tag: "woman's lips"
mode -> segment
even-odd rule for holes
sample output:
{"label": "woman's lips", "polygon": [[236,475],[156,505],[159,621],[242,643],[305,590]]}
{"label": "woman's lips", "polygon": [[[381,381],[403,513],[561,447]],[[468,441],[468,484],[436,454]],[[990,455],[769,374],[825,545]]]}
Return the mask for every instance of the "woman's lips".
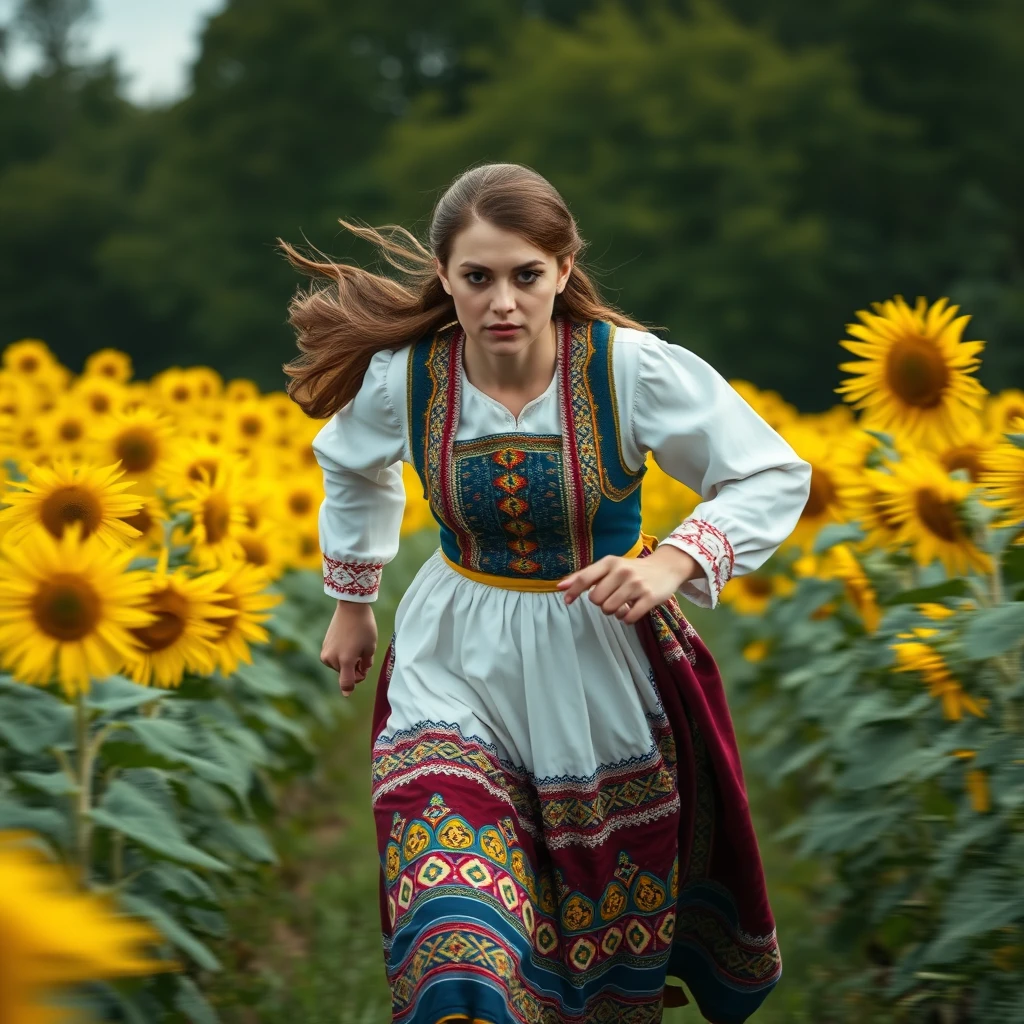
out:
{"label": "woman's lips", "polygon": [[511,326],[492,326],[487,328],[487,330],[497,337],[509,337],[516,333],[521,328],[517,325]]}

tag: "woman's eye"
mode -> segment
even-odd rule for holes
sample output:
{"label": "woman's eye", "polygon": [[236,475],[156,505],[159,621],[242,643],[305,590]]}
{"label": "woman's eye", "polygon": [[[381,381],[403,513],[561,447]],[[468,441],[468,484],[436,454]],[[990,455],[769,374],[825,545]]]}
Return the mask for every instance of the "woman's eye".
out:
{"label": "woman's eye", "polygon": [[[528,280],[519,279],[521,284],[532,284],[541,276],[541,272],[530,270],[524,270],[520,272],[520,278],[524,275],[528,275]],[[483,271],[470,271],[465,276],[466,280],[471,284],[482,284],[483,280],[477,279],[486,277]]]}

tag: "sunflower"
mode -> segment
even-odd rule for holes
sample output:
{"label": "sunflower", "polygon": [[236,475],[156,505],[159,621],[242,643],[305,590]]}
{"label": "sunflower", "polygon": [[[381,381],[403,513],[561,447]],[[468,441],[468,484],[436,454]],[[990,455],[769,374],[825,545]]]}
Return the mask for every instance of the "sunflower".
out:
{"label": "sunflower", "polygon": [[247,453],[266,443],[276,428],[276,421],[272,412],[260,399],[235,401],[226,405],[224,425],[227,431],[228,443],[232,449]]}
{"label": "sunflower", "polygon": [[320,544],[317,520],[311,520],[308,524],[291,528],[291,552],[290,563],[297,569],[321,570],[323,562]]}
{"label": "sunflower", "polygon": [[893,490],[886,500],[888,513],[900,524],[896,542],[910,546],[918,565],[927,566],[937,558],[942,562],[950,576],[964,575],[972,569],[984,573],[991,571],[990,557],[978,548],[962,515],[963,503],[974,488],[969,482],[952,479],[935,459],[922,451],[892,464]]}
{"label": "sunflower", "polygon": [[923,296],[912,310],[899,295],[893,300],[873,304],[875,315],[861,309],[857,314],[863,323],[847,325],[847,332],[858,340],[844,340],[839,343],[864,361],[841,363],[839,369],[856,374],[835,390],[856,408],[865,410],[865,425],[882,428],[897,427],[914,443],[941,436],[953,444],[968,427],[983,404],[985,389],[971,374],[981,364],[978,355],[985,342],[962,342],[961,336],[970,316],[955,317],[959,306],[946,306],[948,299],[941,298],[929,308]]}
{"label": "sunflower", "polygon": [[92,538],[82,539],[80,522],[71,523],[59,540],[40,527],[25,534],[16,545],[5,538],[0,566],[0,662],[22,683],[45,685],[57,679],[68,698],[87,689],[92,678],[104,678],[119,671],[137,644],[130,629],[151,624],[154,616],[142,607],[149,589],[148,574],[125,569],[132,558],[132,550],[112,551]]}
{"label": "sunflower", "polygon": [[174,430],[173,421],[166,415],[148,406],[140,405],[133,409],[117,411],[96,426],[97,435],[94,456],[119,461],[131,478],[139,482],[139,490],[150,492],[162,463],[169,457]]}
{"label": "sunflower", "polygon": [[108,896],[78,891],[64,867],[47,859],[33,842],[30,833],[0,832],[0,1020],[7,1024],[63,1024],[73,1018],[56,1011],[51,1001],[53,987],[117,977],[146,975],[181,968],[177,963],[150,959],[145,948],[161,944],[164,938],[147,923],[121,915]]}
{"label": "sunflower", "polygon": [[1024,430],[1024,391],[1016,389],[1008,389],[990,397],[985,410],[985,417],[989,429],[996,434],[1000,435],[1017,431]]}
{"label": "sunflower", "polygon": [[244,552],[245,561],[265,569],[270,580],[279,579],[292,560],[293,544],[286,540],[292,529],[284,530],[279,522],[266,518],[257,526],[248,526],[239,531],[238,538]]}
{"label": "sunflower", "polygon": [[157,374],[150,381],[151,396],[155,404],[169,412],[177,419],[185,418],[199,402],[199,392],[197,382],[189,371],[176,367],[172,367]]}
{"label": "sunflower", "polygon": [[11,481],[9,487],[21,489],[22,493],[12,490],[4,494],[3,501],[9,506],[0,511],[0,526],[7,540],[15,543],[27,532],[41,525],[55,538],[60,538],[72,522],[80,523],[85,538],[94,536],[107,548],[123,549],[141,534],[125,520],[143,508],[143,496],[132,493],[122,493],[133,486],[132,481],[120,481],[125,472],[116,466],[74,465],[66,460],[58,460],[53,466],[31,465],[27,467],[28,481]]}
{"label": "sunflower", "polygon": [[795,528],[788,541],[808,549],[824,525],[843,520],[843,510],[839,494],[840,480],[832,454],[832,446],[829,440],[817,431],[798,422],[784,430],[783,435],[800,457],[811,464],[811,478],[809,496]]}
{"label": "sunflower", "polygon": [[878,469],[865,469],[861,472],[844,472],[839,477],[839,494],[846,516],[863,530],[866,535],[860,545],[865,549],[881,548],[891,550],[897,548],[901,522],[890,509],[890,501],[897,488],[897,484],[891,473]]}
{"label": "sunflower", "polygon": [[237,471],[228,463],[224,463],[213,483],[205,479],[191,484],[184,495],[177,502],[179,509],[190,512],[192,517],[191,525],[185,534],[186,543],[192,545],[192,558],[203,568],[213,568],[235,559],[245,558],[239,534],[246,526],[246,514],[242,503],[244,494]]}
{"label": "sunflower", "polygon": [[981,482],[989,497],[992,504],[1004,511],[1004,521],[1008,524],[1024,521],[1024,450],[1007,441],[993,449],[988,460],[988,470],[982,474]]}
{"label": "sunflower", "polygon": [[124,522],[138,531],[139,535],[132,543],[136,551],[148,552],[160,548],[165,542],[165,525],[168,520],[163,501],[155,496],[142,496],[143,504],[137,511],[124,517]]}
{"label": "sunflower", "polygon": [[66,380],[66,372],[46,343],[39,339],[23,339],[7,346],[3,352],[3,365],[5,369],[24,378],[40,382],[62,382]]}
{"label": "sunflower", "polygon": [[941,654],[925,641],[934,637],[939,631],[929,628],[917,628],[908,633],[898,634],[901,642],[891,645],[896,655],[898,672],[918,672],[923,676],[929,687],[930,694],[941,701],[944,717],[951,721],[960,721],[966,712],[977,717],[984,717],[983,703],[967,694],[950,672]]}
{"label": "sunflower", "polygon": [[133,374],[133,367],[131,357],[122,351],[111,348],[103,348],[89,355],[85,361],[82,379],[93,377],[103,378],[115,384],[125,384],[130,380]]}
{"label": "sunflower", "polygon": [[249,645],[255,643],[267,643],[270,638],[265,628],[259,624],[270,618],[268,610],[283,601],[282,595],[268,592],[269,576],[264,568],[245,562],[237,562],[225,566],[227,577],[220,587],[230,595],[221,602],[234,614],[217,620],[219,634],[215,640],[215,654],[219,670],[225,677],[234,672],[240,663],[251,664],[252,660]]}
{"label": "sunflower", "polygon": [[240,458],[222,445],[199,437],[179,438],[175,449],[161,465],[155,475],[155,482],[163,488],[170,497],[177,498],[187,495],[198,484],[204,483],[214,485],[231,469],[238,471]]}
{"label": "sunflower", "polygon": [[259,399],[260,395],[259,387],[251,380],[238,378],[230,381],[226,384],[223,394],[225,403],[242,402]]}
{"label": "sunflower", "polygon": [[984,430],[980,420],[975,420],[956,443],[942,445],[934,450],[939,461],[948,473],[964,470],[972,483],[978,483],[983,474],[990,468],[990,457],[996,445],[998,436]]}
{"label": "sunflower", "polygon": [[121,411],[129,393],[124,385],[105,375],[96,374],[91,376],[81,376],[72,386],[70,394],[80,402],[93,416],[104,417],[115,411]]}
{"label": "sunflower", "polygon": [[38,417],[38,424],[48,462],[55,462],[63,456],[76,460],[83,459],[90,444],[90,431],[96,421],[89,409],[74,395],[62,396],[53,409]]}
{"label": "sunflower", "polygon": [[754,616],[763,614],[773,597],[790,595],[796,585],[786,576],[755,571],[732,577],[721,592],[721,600],[732,607],[737,614]]}
{"label": "sunflower", "polygon": [[762,639],[757,639],[747,644],[742,651],[742,655],[745,660],[755,664],[764,660],[770,652],[770,646],[768,642]]}
{"label": "sunflower", "polygon": [[881,619],[881,613],[877,601],[875,592],[865,572],[849,546],[840,543],[828,551],[829,575],[843,581],[848,599],[856,610],[864,625],[866,632],[873,633],[877,630]]}
{"label": "sunflower", "polygon": [[172,687],[179,685],[186,671],[209,675],[216,663],[215,642],[221,631],[216,622],[232,613],[219,601],[231,596],[220,588],[227,574],[219,571],[193,576],[182,566],[170,574],[167,567],[169,550],[165,547],[161,551],[156,569],[150,576],[150,588],[144,607],[155,617],[153,622],[130,630],[139,645],[138,650],[127,657],[124,673],[139,684]]}
{"label": "sunflower", "polygon": [[207,403],[219,399],[223,391],[224,384],[221,375],[211,367],[203,366],[190,367],[190,372],[197,396],[201,403]]}
{"label": "sunflower", "polygon": [[[316,519],[323,496],[322,479],[310,473],[292,478],[285,478],[284,483],[276,488],[275,512],[278,519],[289,527],[294,524],[306,522],[309,518]],[[256,512],[258,519],[258,510],[252,510]]]}

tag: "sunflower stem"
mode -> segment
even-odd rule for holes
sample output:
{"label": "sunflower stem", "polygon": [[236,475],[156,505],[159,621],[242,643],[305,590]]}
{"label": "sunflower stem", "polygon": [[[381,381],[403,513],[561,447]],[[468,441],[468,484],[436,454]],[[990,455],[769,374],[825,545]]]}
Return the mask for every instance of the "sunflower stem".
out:
{"label": "sunflower stem", "polygon": [[94,748],[89,736],[89,710],[87,704],[87,693],[83,691],[76,696],[76,739],[78,762],[78,790],[76,798],[76,850],[82,887],[88,887],[90,882],[92,828],[91,813]]}

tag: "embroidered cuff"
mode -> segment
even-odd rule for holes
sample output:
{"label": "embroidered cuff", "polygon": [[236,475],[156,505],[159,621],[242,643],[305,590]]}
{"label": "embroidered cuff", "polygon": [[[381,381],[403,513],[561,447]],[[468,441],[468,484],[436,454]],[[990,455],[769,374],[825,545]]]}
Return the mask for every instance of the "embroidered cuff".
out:
{"label": "embroidered cuff", "polygon": [[359,602],[371,602],[376,600],[384,563],[372,562],[340,561],[324,554],[323,561],[324,591],[330,596],[340,599]]}
{"label": "embroidered cuff", "polygon": [[732,575],[735,560],[732,546],[723,532],[706,521],[698,519],[687,519],[661,542],[678,548],[690,554],[704,570],[707,581],[707,591],[692,581],[686,581],[679,590],[687,598],[702,607],[715,608],[722,589]]}

